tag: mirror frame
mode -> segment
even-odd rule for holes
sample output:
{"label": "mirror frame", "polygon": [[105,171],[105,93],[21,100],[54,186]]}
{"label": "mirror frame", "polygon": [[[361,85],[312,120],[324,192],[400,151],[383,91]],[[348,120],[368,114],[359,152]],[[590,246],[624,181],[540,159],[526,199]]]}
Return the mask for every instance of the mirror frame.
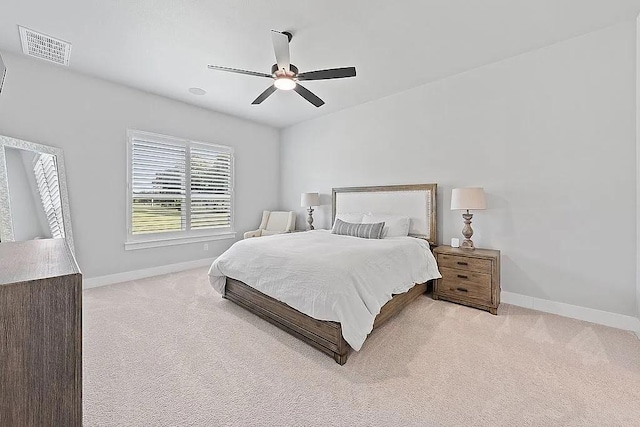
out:
{"label": "mirror frame", "polygon": [[66,178],[66,171],[63,152],[61,148],[43,145],[6,136],[0,135],[0,241],[6,242],[14,241],[13,225],[9,193],[9,188],[5,148],[14,148],[33,152],[49,154],[56,156],[56,161],[61,202],[65,238],[71,251],[75,254],[74,242],[71,221],[70,209]]}

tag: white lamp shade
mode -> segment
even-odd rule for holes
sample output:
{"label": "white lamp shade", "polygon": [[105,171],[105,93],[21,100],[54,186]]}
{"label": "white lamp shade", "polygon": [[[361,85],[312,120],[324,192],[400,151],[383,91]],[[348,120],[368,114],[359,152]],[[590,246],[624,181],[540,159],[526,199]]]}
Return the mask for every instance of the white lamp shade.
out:
{"label": "white lamp shade", "polygon": [[486,209],[486,202],[483,188],[457,188],[452,190],[451,205],[451,210],[482,210]]}
{"label": "white lamp shade", "polygon": [[319,194],[317,193],[302,193],[301,198],[301,206],[304,207],[309,207],[318,206],[320,205],[320,201]]}

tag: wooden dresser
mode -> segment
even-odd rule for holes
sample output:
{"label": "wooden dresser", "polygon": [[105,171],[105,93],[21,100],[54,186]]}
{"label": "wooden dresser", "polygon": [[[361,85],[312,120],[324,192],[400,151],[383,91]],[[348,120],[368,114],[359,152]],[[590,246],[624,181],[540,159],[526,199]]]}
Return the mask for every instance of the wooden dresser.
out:
{"label": "wooden dresser", "polygon": [[446,300],[470,306],[488,311],[495,315],[500,303],[500,250],[476,249],[472,250],[455,248],[448,246],[439,246],[433,250],[442,278],[437,280],[434,285],[433,298]]}
{"label": "wooden dresser", "polygon": [[81,317],[82,277],[75,260],[64,239],[48,239],[0,244],[0,426],[82,426],[82,377],[81,358],[82,344]]}

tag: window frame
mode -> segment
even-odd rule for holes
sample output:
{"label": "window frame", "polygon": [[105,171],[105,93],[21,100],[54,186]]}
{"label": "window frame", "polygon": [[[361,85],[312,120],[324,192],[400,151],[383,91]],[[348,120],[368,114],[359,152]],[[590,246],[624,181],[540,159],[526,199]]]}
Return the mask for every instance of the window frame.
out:
{"label": "window frame", "polygon": [[[126,188],[126,231],[125,250],[132,250],[177,245],[227,239],[232,239],[236,238],[235,225],[235,157],[233,147],[143,131],[128,129],[127,134],[127,165]],[[152,142],[188,147],[185,162],[185,189],[187,193],[191,191],[190,184],[191,168],[190,161],[191,145],[210,147],[219,151],[230,154],[231,158],[230,170],[231,190],[230,199],[231,205],[230,226],[220,229],[183,230],[179,231],[140,234],[136,235],[132,234],[133,206],[132,181],[133,142],[136,138]],[[191,200],[190,194],[185,194],[187,200]],[[188,211],[192,208],[189,204],[185,204]]]}

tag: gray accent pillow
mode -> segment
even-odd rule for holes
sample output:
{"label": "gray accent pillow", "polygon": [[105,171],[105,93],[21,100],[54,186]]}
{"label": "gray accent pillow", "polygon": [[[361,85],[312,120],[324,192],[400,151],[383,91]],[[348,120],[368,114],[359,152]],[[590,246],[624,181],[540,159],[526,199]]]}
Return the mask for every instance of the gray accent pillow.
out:
{"label": "gray accent pillow", "polygon": [[332,230],[332,234],[344,235],[370,239],[381,239],[383,229],[385,222],[364,224],[360,224],[345,222],[339,219],[336,219]]}

